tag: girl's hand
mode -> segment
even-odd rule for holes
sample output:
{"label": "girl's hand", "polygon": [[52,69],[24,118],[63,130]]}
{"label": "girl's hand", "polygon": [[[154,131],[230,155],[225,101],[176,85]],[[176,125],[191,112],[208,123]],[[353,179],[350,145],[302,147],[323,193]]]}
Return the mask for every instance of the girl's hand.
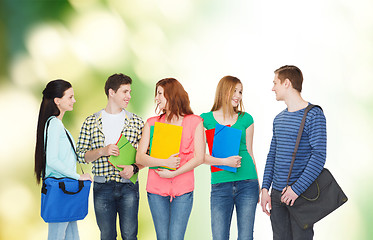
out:
{"label": "girl's hand", "polygon": [[178,153],[171,155],[166,161],[165,167],[166,165],[169,168],[173,168],[175,169],[179,167],[181,158],[177,156],[180,154]]}
{"label": "girl's hand", "polygon": [[228,157],[224,159],[224,162],[223,160],[224,165],[232,167],[237,168],[241,167],[241,158],[243,157],[239,156],[230,156],[232,157]]}
{"label": "girl's hand", "polygon": [[90,174],[88,173],[84,173],[86,174],[81,174],[79,180],[85,181],[83,180],[88,180],[92,181],[92,178]]}
{"label": "girl's hand", "polygon": [[175,173],[175,171],[171,171],[166,169],[162,169],[160,168],[154,171],[161,177],[164,178],[172,178],[176,176]]}

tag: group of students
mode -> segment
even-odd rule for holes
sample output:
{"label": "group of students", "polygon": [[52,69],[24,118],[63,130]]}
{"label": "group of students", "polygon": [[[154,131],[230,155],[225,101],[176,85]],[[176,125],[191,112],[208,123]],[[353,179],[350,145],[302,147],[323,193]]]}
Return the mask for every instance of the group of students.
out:
{"label": "group of students", "polygon": [[[323,112],[318,108],[313,108],[307,116],[305,127],[291,177],[291,186],[286,188],[286,181],[292,153],[289,149],[294,148],[298,128],[305,109],[309,103],[301,97],[303,77],[300,69],[294,66],[286,65],[276,70],[272,90],[276,95],[276,100],[285,102],[288,107],[274,118],[273,135],[264,173],[262,189],[259,185],[257,169],[253,153],[254,122],[252,116],[243,110],[242,94],[243,88],[242,83],[237,77],[225,76],[218,83],[212,110],[198,116],[193,113],[187,93],[179,81],[173,78],[166,78],[158,81],[155,87],[156,116],[150,118],[145,122],[137,115],[126,110],[131,97],[131,78],[123,74],[115,74],[106,79],[105,90],[108,100],[105,108],[87,117],[82,125],[76,148],[79,163],[92,163],[93,180],[89,174],[76,174],[76,156],[67,138],[62,120],[65,112],[73,110],[75,100],[72,85],[64,80],[55,80],[48,83],[44,91],[39,114],[35,155],[35,172],[37,181],[44,177],[68,177],[81,180],[92,180],[94,205],[97,224],[101,233],[101,239],[117,239],[116,223],[118,214],[122,239],[137,239],[138,227],[139,187],[138,182],[133,183],[128,179],[145,167],[149,167],[146,189],[149,204],[158,240],[178,240],[184,238],[193,203],[194,179],[194,168],[203,163],[210,165],[224,165],[237,168],[236,172],[224,171],[211,171],[211,224],[213,240],[228,240],[233,211],[236,207],[238,235],[239,240],[253,239],[253,234],[256,205],[261,202],[262,210],[270,216],[274,239],[313,239],[313,227],[306,230],[299,228],[287,210],[286,205],[292,205],[297,198],[317,177],[324,165],[326,154],[326,124]],[[238,155],[225,158],[218,158],[205,153],[206,145],[205,130],[213,129],[217,124],[226,125],[242,131]],[[151,142],[151,128],[157,122],[183,126],[179,152],[172,155],[167,159],[160,159],[150,156],[149,149]],[[116,144],[121,134],[137,149],[136,163],[131,165],[122,165],[123,171],[116,170],[108,161],[110,155],[119,156],[119,150]],[[48,223],[48,239],[80,239],[76,221],[65,223]],[[46,159],[42,156],[46,130],[48,131]],[[153,167],[165,166],[176,170]],[[46,125],[47,119],[51,119],[47,130]],[[271,195],[268,193],[272,185]]]}

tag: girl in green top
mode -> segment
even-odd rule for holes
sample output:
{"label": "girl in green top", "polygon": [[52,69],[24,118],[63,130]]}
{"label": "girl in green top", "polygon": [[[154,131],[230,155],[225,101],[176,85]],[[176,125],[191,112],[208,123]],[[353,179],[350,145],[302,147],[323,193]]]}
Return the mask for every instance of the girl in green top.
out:
{"label": "girl in green top", "polygon": [[233,156],[226,158],[217,158],[207,154],[205,156],[205,164],[212,165],[224,165],[237,168],[237,172],[232,172],[224,170],[218,170],[212,166],[211,177],[211,217],[212,235],[214,240],[229,239],[229,233],[233,210],[235,205],[236,209],[238,232],[238,239],[253,239],[253,231],[256,206],[259,201],[259,187],[256,166],[253,154],[252,146],[254,129],[253,119],[250,114],[243,111],[242,94],[242,83],[238,78],[230,76],[225,76],[219,82],[217,88],[213,107],[210,112],[204,113],[200,116],[204,119],[204,126],[206,130],[214,129],[216,124],[227,125],[242,131],[238,156]]}

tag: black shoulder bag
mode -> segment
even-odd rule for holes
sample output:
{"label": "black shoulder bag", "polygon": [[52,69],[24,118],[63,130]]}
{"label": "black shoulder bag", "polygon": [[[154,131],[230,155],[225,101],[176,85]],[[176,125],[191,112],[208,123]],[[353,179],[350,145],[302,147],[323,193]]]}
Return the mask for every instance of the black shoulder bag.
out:
{"label": "black shoulder bag", "polygon": [[[306,229],[332,212],[345,203],[348,199],[328,169],[324,168],[315,181],[311,184],[307,190],[298,197],[292,206],[286,205],[291,215],[296,221],[301,228]],[[322,108],[319,106],[310,104],[305,110],[304,115],[299,130],[294,151],[292,156],[292,160],[287,181],[287,186],[288,186],[296,154],[302,134],[305,123],[305,121],[308,111],[315,107]]]}

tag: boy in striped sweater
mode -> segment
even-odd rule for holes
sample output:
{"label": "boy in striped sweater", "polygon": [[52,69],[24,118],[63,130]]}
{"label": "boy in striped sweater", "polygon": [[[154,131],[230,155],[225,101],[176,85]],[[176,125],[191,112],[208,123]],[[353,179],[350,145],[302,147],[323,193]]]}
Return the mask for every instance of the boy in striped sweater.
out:
{"label": "boy in striped sweater", "polygon": [[[290,216],[285,204],[292,206],[295,200],[307,189],[320,173],[323,168],[326,157],[326,122],[324,114],[320,108],[313,108],[308,112],[302,136],[297,153],[289,183],[290,187],[285,191],[287,179],[297,136],[299,128],[305,108],[310,104],[301,97],[303,77],[301,70],[294,66],[286,65],[276,70],[272,90],[275,92],[277,101],[284,101],[287,107],[275,117],[273,124],[273,135],[265,167],[262,188],[262,193],[261,204],[263,211],[270,217],[273,231],[273,239],[280,240],[300,239],[304,240],[313,239],[313,226],[305,230],[299,227],[293,218]],[[269,190],[272,185],[271,195]]]}

